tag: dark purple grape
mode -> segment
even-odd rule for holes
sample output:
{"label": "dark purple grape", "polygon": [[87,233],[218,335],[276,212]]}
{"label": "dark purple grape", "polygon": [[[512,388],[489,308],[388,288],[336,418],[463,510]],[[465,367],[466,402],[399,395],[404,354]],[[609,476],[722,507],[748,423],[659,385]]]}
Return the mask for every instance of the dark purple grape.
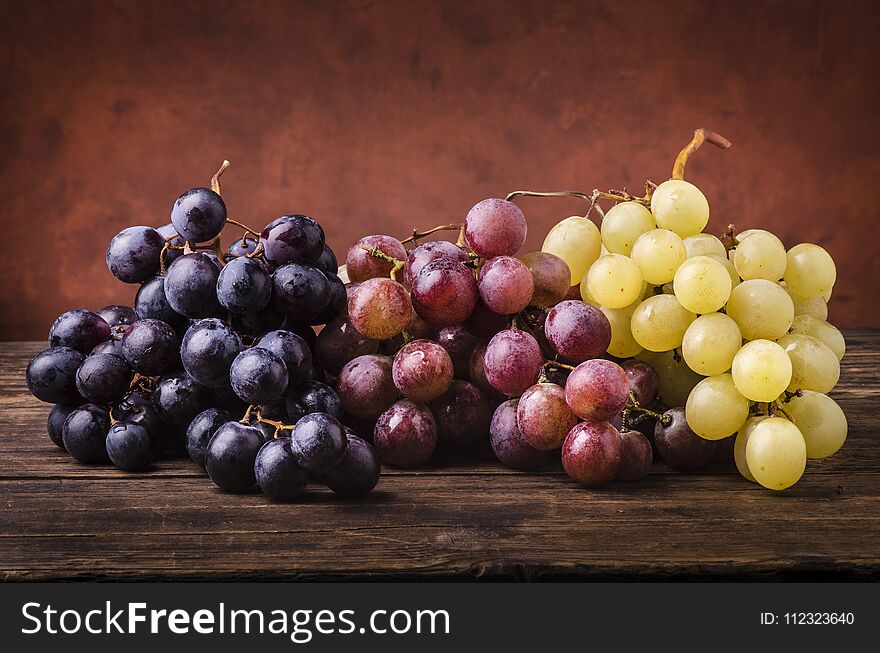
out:
{"label": "dark purple grape", "polygon": [[179,364],[179,343],[178,338],[171,326],[159,320],[153,319],[141,319],[126,330],[122,340],[122,352],[125,359],[135,372],[148,376],[156,376],[167,373],[175,369]]}
{"label": "dark purple grape", "polygon": [[490,309],[480,300],[464,324],[465,328],[471,333],[479,337],[486,338],[490,338],[502,330],[508,328],[510,320],[508,316],[496,313]]}
{"label": "dark purple grape", "polygon": [[89,356],[92,356],[100,354],[110,354],[123,357],[122,348],[122,343],[121,339],[113,339],[99,344],[90,352]]}
{"label": "dark purple grape", "polygon": [[415,340],[403,346],[394,358],[392,369],[393,381],[398,390],[407,398],[417,402],[426,403],[438,397],[446,391],[453,379],[454,370],[451,358],[445,349],[437,343],[427,340]]}
{"label": "dark purple grape", "polygon": [[232,387],[238,397],[249,404],[258,405],[269,403],[281,397],[287,388],[288,380],[287,369],[282,359],[271,350],[260,348],[250,348],[239,353],[232,363],[230,370],[230,379]]}
{"label": "dark purple grape", "polygon": [[537,382],[544,360],[540,347],[535,338],[523,330],[509,329],[498,333],[489,342],[484,357],[485,372],[488,382],[499,391],[509,396],[518,396]]}
{"label": "dark purple grape", "polygon": [[160,263],[160,253],[165,244],[165,240],[156,229],[144,226],[133,226],[123,230],[113,237],[106,251],[106,263],[113,276],[126,283],[139,283],[153,276],[159,271]]}
{"label": "dark purple grape", "polygon": [[164,292],[169,304],[175,312],[193,319],[205,318],[219,315],[223,311],[217,296],[217,283],[220,272],[213,259],[206,252],[194,252],[180,257],[174,261],[168,269],[164,283]]}
{"label": "dark purple grape", "polygon": [[358,497],[363,496],[371,492],[378,482],[381,471],[379,456],[369,443],[350,432],[347,432],[347,445],[345,453],[340,462],[328,471],[321,475],[322,481],[335,493],[343,497]]}
{"label": "dark purple grape", "polygon": [[341,369],[336,382],[336,390],[346,412],[358,417],[376,417],[386,410],[397,398],[398,391],[393,382],[392,359],[386,356],[376,354],[360,356],[350,361]]}
{"label": "dark purple grape", "polygon": [[623,409],[629,397],[629,386],[626,372],[614,362],[602,359],[592,359],[580,364],[568,377],[565,388],[566,400],[572,411],[579,417],[586,420],[597,422],[608,421]]}
{"label": "dark purple grape", "polygon": [[227,310],[234,314],[254,313],[263,310],[268,304],[271,298],[272,288],[272,278],[262,263],[252,258],[240,257],[232,260],[222,269],[217,280],[216,292],[219,303]]}
{"label": "dark purple grape", "polygon": [[614,480],[617,476],[620,465],[623,447],[619,431],[607,422],[581,422],[572,429],[564,442],[562,452],[562,461],[564,469],[570,478],[588,487],[600,487]]}
{"label": "dark purple grape", "polygon": [[258,244],[258,240],[251,237],[244,237],[237,240],[227,248],[226,253],[227,257],[241,257],[246,256],[254,252]]}
{"label": "dark purple grape", "polygon": [[309,322],[313,325],[322,325],[330,322],[340,315],[346,313],[347,309],[348,297],[345,285],[337,275],[329,273],[325,273],[329,283],[330,293],[330,300],[322,313]]}
{"label": "dark purple grape", "polygon": [[401,467],[414,467],[425,463],[431,456],[436,448],[438,439],[437,426],[433,415],[427,406],[404,399],[396,402],[380,415],[374,426],[373,435],[373,444],[381,459],[388,464]]}
{"label": "dark purple grape", "polygon": [[286,401],[286,410],[290,419],[295,421],[307,414],[320,412],[329,414],[341,420],[343,416],[343,409],[341,399],[335,390],[326,384],[316,381],[307,381],[298,388]]}
{"label": "dark purple grape", "polygon": [[527,266],[521,261],[510,256],[498,256],[487,261],[480,270],[478,286],[480,297],[483,303],[493,312],[504,315],[517,313],[529,305],[534,289],[533,278]]}
{"label": "dark purple grape", "polygon": [[266,442],[260,449],[256,457],[254,469],[257,482],[262,492],[269,498],[275,501],[289,501],[300,495],[307,487],[309,480],[309,472],[300,466],[293,454],[290,437],[281,437]]}
{"label": "dark purple grape", "polygon": [[485,259],[504,255],[513,256],[524,244],[527,232],[527,223],[520,209],[512,202],[500,199],[491,198],[479,202],[468,212],[465,222],[465,235],[468,243],[476,254]]}
{"label": "dark purple grape", "polygon": [[153,452],[150,434],[144,426],[133,422],[119,421],[111,426],[106,436],[106,452],[111,462],[119,469],[130,471],[136,471],[146,469],[151,463],[153,459]]}
{"label": "dark purple grape", "polygon": [[317,336],[316,331],[310,325],[286,318],[281,328],[292,332],[301,337],[308,345],[310,349],[314,352]]}
{"label": "dark purple grape", "polygon": [[227,492],[243,492],[252,491],[256,486],[255,464],[258,453],[265,441],[261,429],[231,421],[219,427],[208,443],[205,466],[208,474],[218,487]]}
{"label": "dark purple grape", "polygon": [[[528,267],[533,279],[534,289],[533,295],[530,303],[535,306],[551,307],[564,300],[570,288],[571,276],[570,269],[563,259],[546,252],[532,252],[522,257],[522,262]],[[580,299],[579,293],[574,299]]]}
{"label": "dark purple grape", "polygon": [[285,320],[284,316],[278,313],[271,305],[256,313],[248,313],[241,315],[233,315],[231,323],[235,330],[243,335],[258,338],[267,333],[281,328]]}
{"label": "dark purple grape", "polygon": [[272,302],[275,309],[287,318],[303,322],[311,321],[323,313],[331,300],[331,287],[327,277],[315,267],[293,263],[280,267],[273,273],[273,291]]}
{"label": "dark purple grape", "polygon": [[564,358],[578,363],[604,355],[611,342],[611,329],[609,321],[602,311],[591,305],[581,301],[562,301],[548,312],[544,325],[544,334],[555,351]]}
{"label": "dark purple grape", "polygon": [[476,305],[479,296],[476,281],[470,269],[461,263],[450,259],[438,258],[423,267],[412,283],[412,304],[417,313],[429,323],[439,326],[450,326],[462,323],[468,318]]}
{"label": "dark purple grape", "polygon": [[150,436],[154,457],[176,455],[179,448],[178,437],[180,431],[162,421],[150,398],[139,391],[134,391],[113,408],[113,416],[118,420],[141,425],[146,429]]}
{"label": "dark purple grape", "polygon": [[330,375],[338,375],[343,366],[349,361],[362,355],[373,354],[378,351],[379,343],[363,335],[352,325],[347,316],[343,314],[324,327],[318,335],[315,344],[315,354],[316,360]]}
{"label": "dark purple grape", "polygon": [[187,331],[180,346],[180,353],[182,364],[188,375],[201,384],[210,387],[220,387],[229,382],[229,370],[232,362],[243,348],[243,344],[237,333],[227,324],[221,320],[210,318],[197,321]]}
{"label": "dark purple grape", "polygon": [[662,417],[656,424],[654,434],[654,442],[659,454],[668,465],[677,471],[686,472],[695,471],[707,465],[712,459],[718,445],[718,441],[707,440],[695,434],[688,426],[684,407],[677,407],[668,410],[662,414],[671,420],[668,425],[664,425]]}
{"label": "dark purple grape", "polygon": [[322,252],[314,264],[317,268],[329,275],[337,275],[339,270],[337,258],[333,250],[329,246],[325,244]]}
{"label": "dark purple grape", "polygon": [[383,277],[388,278],[394,265],[393,264],[373,255],[365,249],[377,248],[386,255],[403,262],[407,257],[406,250],[399,240],[385,235],[371,235],[360,239],[348,251],[346,258],[346,270],[349,280],[353,282],[362,282],[372,278]]}
{"label": "dark purple grape", "polygon": [[306,341],[294,332],[285,330],[274,330],[263,335],[254,342],[254,347],[269,350],[279,357],[284,362],[288,375],[288,393],[293,392],[309,379],[313,363],[313,356]]}
{"label": "dark purple grape", "polygon": [[567,405],[563,388],[553,383],[539,383],[528,388],[520,398],[517,410],[517,423],[525,441],[533,447],[542,450],[551,450],[561,448],[568,434],[578,421]]}
{"label": "dark purple grape", "polygon": [[63,443],[66,450],[77,461],[88,464],[105,463],[109,461],[105,443],[110,424],[109,414],[105,409],[93,404],[86,404],[71,412],[64,424],[62,433]]}
{"label": "dark purple grape", "polygon": [[132,370],[123,357],[106,353],[99,353],[86,358],[78,370],[76,377],[76,384],[78,392],[87,400],[96,404],[108,404],[118,402],[127,394],[132,378]]}
{"label": "dark purple grape", "polygon": [[112,327],[126,326],[134,323],[138,318],[135,310],[130,307],[118,305],[110,305],[99,310],[96,314],[99,316]]}
{"label": "dark purple grape", "polygon": [[437,337],[437,341],[449,354],[453,364],[455,379],[468,379],[471,356],[479,342],[478,338],[460,325],[441,328]]}
{"label": "dark purple grape", "polygon": [[87,355],[96,345],[111,339],[111,328],[100,316],[90,311],[82,310],[71,310],[58,317],[50,329],[48,341],[50,347],[68,347]]}
{"label": "dark purple grape", "polygon": [[174,249],[184,247],[185,241],[183,237],[178,234],[173,224],[169,223],[155,229],[166,243],[173,247],[166,249],[163,256],[166,266],[170,264],[174,260],[183,254],[182,249]]}
{"label": "dark purple grape", "polygon": [[486,441],[492,411],[487,399],[476,386],[465,381],[454,380],[446,392],[429,405],[436,421],[439,441],[456,446],[467,446]]}
{"label": "dark purple grape", "polygon": [[171,425],[184,428],[189,425],[196,416],[208,407],[209,397],[205,389],[184,373],[179,372],[159,378],[152,395],[152,402],[161,419]]}
{"label": "dark purple grape", "polygon": [[546,452],[534,448],[524,439],[517,423],[517,409],[518,399],[511,399],[500,404],[494,412],[490,425],[490,444],[494,453],[500,462],[509,467],[520,470],[532,470],[538,468],[546,457]]}
{"label": "dark purple grape", "polygon": [[297,421],[291,436],[291,446],[295,457],[298,463],[309,472],[320,474],[329,470],[340,462],[344,455],[347,447],[347,439],[345,431],[340,421],[330,414],[318,412],[305,415]]}
{"label": "dark purple grape", "polygon": [[617,480],[626,481],[637,481],[643,479],[647,474],[653,461],[653,455],[652,446],[648,439],[641,433],[637,431],[626,431],[621,434],[622,446],[621,459],[617,474]]}
{"label": "dark purple grape", "polygon": [[43,402],[59,404],[79,404],[84,402],[76,387],[76,373],[84,359],[83,354],[69,347],[59,346],[44,351],[36,355],[29,363],[26,370],[26,380],[29,391],[38,399]]}
{"label": "dark purple grape", "polygon": [[436,259],[443,258],[464,263],[468,262],[468,256],[460,247],[448,241],[439,240],[425,243],[415,248],[406,259],[404,270],[404,281],[410,287],[415,278],[424,266]]}
{"label": "dark purple grape", "polygon": [[62,449],[65,449],[63,441],[63,427],[66,420],[70,413],[79,408],[79,405],[71,405],[57,404],[50,410],[47,421],[47,430],[50,438],[53,443]]}
{"label": "dark purple grape", "polygon": [[659,384],[659,378],[656,372],[648,363],[635,359],[631,359],[623,362],[621,366],[625,371],[627,375],[629,387],[640,407],[649,407],[657,397]]}
{"label": "dark purple grape", "polygon": [[174,310],[169,303],[165,293],[165,277],[157,276],[144,282],[137,291],[135,298],[135,311],[139,319],[150,319],[161,320],[176,329],[183,327],[187,322],[187,318]]}
{"label": "dark purple grape", "polygon": [[212,240],[219,235],[225,225],[227,217],[227,209],[220,195],[210,189],[198,187],[190,189],[181,195],[174,203],[171,213],[171,222],[178,234],[188,241],[193,244],[205,242]]}
{"label": "dark purple grape", "polygon": [[265,227],[260,238],[264,248],[264,255],[267,261],[277,267],[292,263],[310,265],[316,262],[322,254],[325,243],[325,236],[322,228],[317,222],[308,216],[296,214],[281,216]]}

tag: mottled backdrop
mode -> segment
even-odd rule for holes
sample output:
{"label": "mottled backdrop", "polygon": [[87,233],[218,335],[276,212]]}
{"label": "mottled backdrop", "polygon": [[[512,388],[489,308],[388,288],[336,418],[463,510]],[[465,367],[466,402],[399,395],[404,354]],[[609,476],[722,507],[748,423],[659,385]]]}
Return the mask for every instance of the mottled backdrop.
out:
{"label": "mottled backdrop", "polygon": [[[476,201],[517,189],[640,188],[645,178],[666,179],[674,156],[698,125],[714,129],[735,142],[728,152],[706,148],[692,162],[687,177],[702,187],[712,205],[712,232],[729,224],[770,227],[790,244],[812,240],[830,249],[840,269],[830,317],[843,325],[880,325],[877,191],[880,172],[878,45],[880,11],[876,2],[516,1],[468,1],[110,2],[1,1],[0,6],[0,218],[5,254],[0,261],[0,339],[39,339],[62,310],[130,301],[135,289],[114,280],[104,266],[104,250],[111,236],[129,224],[165,224],[174,198],[188,187],[205,184],[224,157],[233,161],[222,190],[232,215],[260,227],[281,213],[300,212],[319,218],[338,253],[366,232],[405,234],[413,227],[460,220]],[[582,206],[574,200],[529,200],[521,203],[531,224],[527,248],[537,248],[551,224]]]}

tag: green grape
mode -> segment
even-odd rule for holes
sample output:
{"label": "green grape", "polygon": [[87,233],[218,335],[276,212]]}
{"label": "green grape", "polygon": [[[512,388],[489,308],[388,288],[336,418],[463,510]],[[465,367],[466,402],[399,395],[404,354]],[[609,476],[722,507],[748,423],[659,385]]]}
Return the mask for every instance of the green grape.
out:
{"label": "green grape", "polygon": [[651,364],[659,356],[661,356],[661,352],[655,352],[648,350],[642,348],[638,353],[633,356],[633,357],[646,363]]}
{"label": "green grape", "polygon": [[659,227],[673,231],[682,238],[700,233],[705,227],[709,219],[709,205],[703,193],[694,185],[684,180],[669,180],[662,183],[654,190],[651,200],[651,210]]}
{"label": "green grape", "polygon": [[768,340],[755,340],[745,344],[734,357],[731,370],[735,386],[746,398],[758,402],[771,402],[776,400],[788,387],[792,377],[792,363],[785,351],[779,344]]}
{"label": "green grape", "polygon": [[633,337],[643,348],[659,352],[671,350],[681,345],[685,331],[696,316],[682,306],[674,295],[663,294],[650,297],[641,302],[633,312],[631,320],[631,328]]}
{"label": "green grape", "polygon": [[[685,406],[688,397],[696,385],[704,378],[691,370],[681,357],[676,356],[674,350],[655,354],[653,358],[646,360],[656,371],[659,379],[658,390],[659,397],[665,405],[672,407]],[[635,357],[644,360],[643,354],[649,353],[646,349]]]}
{"label": "green grape", "polygon": [[819,297],[830,291],[836,281],[836,267],[832,258],[824,248],[815,244],[801,243],[787,252],[787,265],[784,278],[789,288],[795,293],[805,298]]}
{"label": "green grape", "polygon": [[619,203],[610,209],[602,219],[601,230],[602,243],[609,252],[629,256],[632,250],[633,245],[640,235],[655,228],[654,218],[650,211],[642,205],[636,202],[629,201]]}
{"label": "green grape", "polygon": [[685,414],[689,426],[698,435],[709,440],[719,440],[734,434],[742,427],[749,415],[749,401],[736,388],[729,373],[705,378],[694,387],[687,399]]}
{"label": "green grape", "polygon": [[638,267],[632,260],[625,256],[618,254],[608,254],[598,258],[586,274],[587,290],[589,295],[599,302],[603,306],[611,308],[622,308],[636,301],[641,295],[643,287],[643,279]]}
{"label": "green grape", "polygon": [[688,258],[701,255],[727,258],[727,251],[724,245],[718,238],[713,235],[705,233],[698,233],[684,239],[683,243],[685,246]]}
{"label": "green grape", "polygon": [[806,464],[806,445],[803,435],[796,426],[786,419],[778,417],[769,417],[754,426],[748,438],[746,449],[746,457],[748,468],[757,482],[768,489],[783,490],[795,484],[802,477]]}
{"label": "green grape", "polygon": [[803,435],[806,445],[806,454],[808,458],[824,458],[832,455],[842,447],[847,435],[848,425],[843,411],[833,399],[823,394],[807,390],[801,396],[792,398],[785,406],[785,410],[789,413]]}
{"label": "green grape", "polygon": [[687,310],[700,314],[705,314],[717,311],[727,303],[731,293],[731,279],[725,267],[712,257],[704,256],[697,256],[686,260],[675,273],[673,282],[676,296],[681,303]]}
{"label": "green grape", "polygon": [[782,337],[776,341],[787,353],[792,363],[792,376],[787,390],[793,392],[799,389],[810,390],[824,394],[830,392],[838,382],[840,374],[840,363],[832,349],[821,340],[812,336],[792,333]]}
{"label": "green grape", "polygon": [[793,302],[787,292],[777,284],[768,280],[755,279],[742,282],[732,289],[726,308],[726,313],[737,322],[745,339],[750,340],[764,339],[775,340],[788,332],[794,316]]}
{"label": "green grape", "polygon": [[757,482],[748,467],[746,456],[746,449],[749,437],[752,431],[756,425],[768,417],[767,415],[752,416],[748,418],[739,431],[734,442],[734,459],[738,470],[744,478],[752,482]]}
{"label": "green grape", "polygon": [[791,328],[791,333],[800,333],[818,338],[828,345],[835,354],[839,361],[844,357],[846,347],[845,340],[841,332],[834,326],[826,321],[807,315],[796,315],[793,320]]}
{"label": "green grape", "polygon": [[681,238],[673,232],[665,229],[652,229],[639,236],[632,247],[631,258],[638,266],[645,280],[654,285],[661,285],[672,280],[677,269],[686,260],[686,251]]}
{"label": "green grape", "polygon": [[631,329],[631,316],[640,303],[637,301],[629,306],[619,309],[612,309],[605,307],[599,307],[608,320],[611,328],[611,341],[607,349],[607,353],[618,358],[630,358],[641,352],[643,348],[633,337]]}
{"label": "green grape", "polygon": [[826,304],[830,301],[833,291],[833,284],[832,287],[827,290],[826,292],[822,293],[822,297],[826,303]]}
{"label": "green grape", "polygon": [[779,283],[787,292],[792,300],[794,307],[794,313],[795,317],[802,315],[808,315],[821,320],[827,320],[828,312],[828,308],[826,300],[822,296],[806,299],[795,293],[783,281]]}
{"label": "green grape", "polygon": [[700,375],[713,376],[725,373],[731,368],[734,357],[742,345],[742,337],[739,327],[733,319],[722,313],[709,313],[699,317],[689,325],[684,335],[682,345],[682,354],[689,367]]}
{"label": "green grape", "polygon": [[766,234],[773,235],[772,233],[766,230],[758,228],[753,228],[742,231],[736,234],[735,239],[738,245],[744,241],[744,240],[752,235],[759,234]]}
{"label": "green grape", "polygon": [[571,274],[571,285],[579,284],[585,273],[595,261],[599,258],[601,250],[601,237],[598,227],[590,220],[582,216],[571,216],[559,222],[548,233],[542,246],[542,251],[553,254],[562,259],[569,267]]}
{"label": "green grape", "polygon": [[745,280],[756,279],[764,279],[772,281],[776,281],[782,277],[786,270],[786,253],[783,243],[774,235],[768,232],[758,232],[741,241],[734,251],[733,262],[740,277]]}
{"label": "green grape", "polygon": [[736,287],[741,281],[733,263],[727,256],[708,255],[723,265],[727,271],[731,279],[731,288]]}
{"label": "green grape", "polygon": [[601,303],[592,296],[589,291],[587,280],[587,275],[584,275],[583,279],[579,286],[580,294],[583,301],[594,306],[598,308],[601,307]]}

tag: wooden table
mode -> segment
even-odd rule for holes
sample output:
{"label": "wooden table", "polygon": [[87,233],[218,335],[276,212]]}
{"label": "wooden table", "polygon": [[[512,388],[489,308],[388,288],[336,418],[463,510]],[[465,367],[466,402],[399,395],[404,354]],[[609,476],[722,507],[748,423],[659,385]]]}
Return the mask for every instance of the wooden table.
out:
{"label": "wooden table", "polygon": [[589,491],[576,486],[557,468],[533,476],[510,471],[496,464],[469,464],[412,471],[386,470],[376,491],[364,501],[344,501],[317,487],[299,504],[273,504],[260,495],[224,495],[189,461],[162,462],[155,471],[137,474],[80,465],[50,443],[44,424],[49,407],[28,395],[22,376],[27,362],[43,343],[0,343],[0,573],[6,580],[115,580],[470,579],[484,577],[508,579],[667,578],[877,579],[880,574],[880,416],[877,405],[880,382],[880,330],[850,330],[841,383],[833,394],[847,413],[851,432],[843,450],[829,460],[810,462],[802,482],[784,493],[772,493],[742,479],[731,466],[705,474],[681,475],[657,463],[646,481]]}

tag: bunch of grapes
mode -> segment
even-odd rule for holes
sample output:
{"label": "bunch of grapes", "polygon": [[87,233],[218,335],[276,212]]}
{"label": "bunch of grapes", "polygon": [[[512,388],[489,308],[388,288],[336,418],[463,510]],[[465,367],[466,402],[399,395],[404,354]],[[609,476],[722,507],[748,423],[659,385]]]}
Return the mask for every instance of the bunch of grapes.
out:
{"label": "bunch of grapes", "polygon": [[[310,480],[320,481],[341,496],[358,496],[370,492],[379,480],[380,463],[373,446],[353,432],[341,398],[315,360],[315,326],[334,322],[346,310],[347,292],[320,224],[305,215],[285,215],[271,222],[259,233],[228,217],[218,179],[229,163],[225,162],[208,188],[192,188],[175,200],[169,224],[155,229],[144,226],[127,227],[111,240],[105,262],[116,279],[139,286],[132,307],[109,306],[96,313],[76,309],[62,314],[49,329],[49,348],[33,358],[26,370],[27,387],[40,400],[55,404],[47,418],[50,439],[82,464],[110,463],[130,471],[149,469],[156,460],[188,454],[223,491],[244,492],[258,488],[274,500],[290,500],[304,491]],[[244,235],[223,252],[219,233],[229,224],[244,228]]]}

